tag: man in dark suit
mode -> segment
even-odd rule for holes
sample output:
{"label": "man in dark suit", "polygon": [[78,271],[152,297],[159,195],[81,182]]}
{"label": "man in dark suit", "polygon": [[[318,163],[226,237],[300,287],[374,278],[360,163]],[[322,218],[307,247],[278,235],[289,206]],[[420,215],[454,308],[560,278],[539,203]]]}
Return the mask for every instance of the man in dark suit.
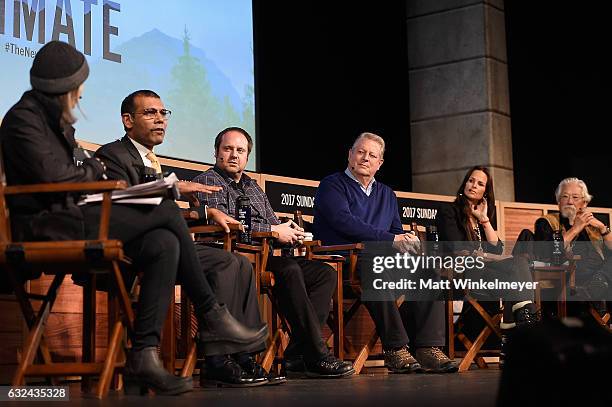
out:
{"label": "man in dark suit", "polygon": [[[149,90],[139,90],[126,97],[121,106],[122,119],[126,135],[120,140],[104,145],[96,152],[96,156],[105,162],[108,176],[112,179],[126,180],[130,185],[140,184],[146,180],[148,175],[161,176],[161,166],[153,151],[154,147],[163,142],[167,125],[171,112],[165,108],[161,99],[156,93]],[[245,257],[198,244],[196,250],[207,279],[219,302],[226,304],[231,314],[239,321],[250,327],[258,327],[262,325],[258,308],[256,288],[251,264]],[[283,383],[283,378],[268,375],[253,359],[252,353],[262,351],[266,345],[262,342],[256,348],[232,347],[227,349],[226,355],[207,355],[206,360],[206,373],[201,375],[202,385],[214,384],[236,387]],[[228,224],[238,222],[217,209],[204,207],[205,217],[224,227],[229,232]],[[206,192],[210,190],[197,183],[181,181],[177,184],[181,195],[189,197],[195,192]]]}

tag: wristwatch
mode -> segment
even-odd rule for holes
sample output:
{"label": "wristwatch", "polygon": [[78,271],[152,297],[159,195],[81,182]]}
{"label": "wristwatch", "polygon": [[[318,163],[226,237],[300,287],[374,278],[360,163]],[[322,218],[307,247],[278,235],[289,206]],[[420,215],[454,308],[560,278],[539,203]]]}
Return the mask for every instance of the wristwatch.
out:
{"label": "wristwatch", "polygon": [[605,231],[600,235],[603,237],[607,235],[611,232],[611,230],[609,226],[608,225],[605,229]]}

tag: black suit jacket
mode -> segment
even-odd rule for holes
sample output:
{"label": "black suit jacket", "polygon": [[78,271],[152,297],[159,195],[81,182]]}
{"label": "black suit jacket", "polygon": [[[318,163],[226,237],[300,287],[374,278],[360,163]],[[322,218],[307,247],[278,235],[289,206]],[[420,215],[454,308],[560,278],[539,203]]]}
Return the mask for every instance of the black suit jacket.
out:
{"label": "black suit jacket", "polygon": [[[102,146],[96,151],[95,156],[103,161],[107,168],[106,172],[109,179],[118,180],[125,180],[129,186],[137,185],[142,183],[144,174],[155,174],[153,169],[145,166],[143,161],[137,149],[126,134],[122,139]],[[203,220],[205,217],[205,207],[200,209],[196,209]],[[169,192],[169,197],[176,198],[177,196]]]}
{"label": "black suit jacket", "polygon": [[126,134],[122,139],[102,146],[96,151],[95,156],[101,159],[106,164],[107,170],[106,172],[109,179],[120,180],[125,180],[130,186],[142,183],[144,173],[146,171],[144,163],[137,149]]}

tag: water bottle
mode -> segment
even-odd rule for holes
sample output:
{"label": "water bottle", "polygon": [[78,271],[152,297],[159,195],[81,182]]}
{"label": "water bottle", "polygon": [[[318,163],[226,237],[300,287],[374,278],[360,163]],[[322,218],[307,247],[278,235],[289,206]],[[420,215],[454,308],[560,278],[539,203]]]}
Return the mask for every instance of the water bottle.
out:
{"label": "water bottle", "polygon": [[[304,229],[304,224],[302,216],[302,212],[299,210],[295,210],[294,213],[294,221],[300,228]],[[306,247],[302,245],[298,249],[298,255],[301,256],[305,256],[306,254]]]}
{"label": "water bottle", "polygon": [[294,213],[294,221],[299,227],[303,229],[304,227],[303,219],[302,216],[302,212],[299,210],[295,210]]}
{"label": "water bottle", "polygon": [[244,230],[239,232],[238,239],[240,243],[248,244],[252,244],[252,237],[251,233],[252,225],[251,210],[250,199],[246,196],[238,196],[236,203],[235,216],[238,221],[244,226]]}
{"label": "water bottle", "polygon": [[440,250],[439,235],[437,230],[437,226],[433,225],[426,226],[426,236],[428,248],[428,255],[433,256],[437,256]]}
{"label": "water bottle", "polygon": [[552,260],[552,264],[558,266],[564,263],[563,252],[564,254],[564,242],[561,230],[559,229],[553,232]]}

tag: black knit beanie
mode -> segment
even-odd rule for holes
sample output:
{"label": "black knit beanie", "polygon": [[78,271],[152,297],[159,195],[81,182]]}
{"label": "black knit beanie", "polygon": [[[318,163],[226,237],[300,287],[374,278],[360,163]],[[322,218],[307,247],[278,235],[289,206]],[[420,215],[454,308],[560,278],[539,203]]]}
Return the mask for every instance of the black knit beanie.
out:
{"label": "black knit beanie", "polygon": [[34,59],[32,67],[30,71],[30,81],[32,88],[46,93],[55,94],[64,94],[80,86],[87,78],[89,74],[89,68],[86,60],[83,54],[70,45],[66,43],[58,41],[51,41],[42,47],[37,53]]}

